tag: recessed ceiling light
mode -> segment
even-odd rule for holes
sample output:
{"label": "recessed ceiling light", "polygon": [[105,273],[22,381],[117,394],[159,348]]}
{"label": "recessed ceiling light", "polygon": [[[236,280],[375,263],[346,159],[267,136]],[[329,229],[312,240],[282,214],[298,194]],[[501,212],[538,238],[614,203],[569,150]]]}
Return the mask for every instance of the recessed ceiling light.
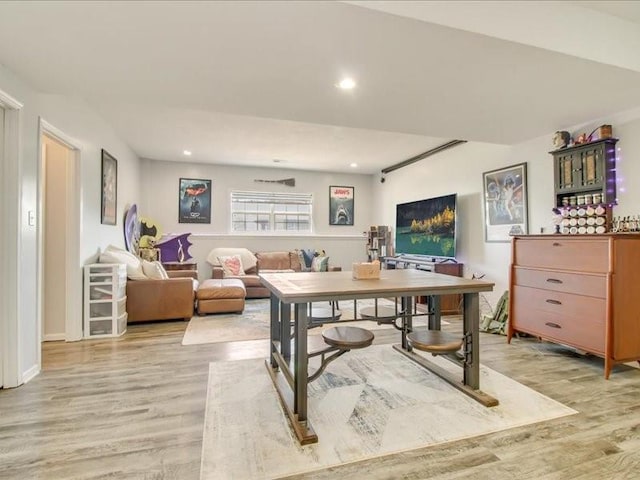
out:
{"label": "recessed ceiling light", "polygon": [[193,153],[189,150],[184,150],[183,153],[185,156],[191,156],[192,154]]}
{"label": "recessed ceiling light", "polygon": [[356,84],[356,82],[351,78],[343,78],[336,86],[339,88],[345,90],[349,90],[355,88]]}
{"label": "recessed ceiling light", "polygon": [[352,168],[357,168],[358,164],[354,162],[355,163],[351,163],[350,166]]}

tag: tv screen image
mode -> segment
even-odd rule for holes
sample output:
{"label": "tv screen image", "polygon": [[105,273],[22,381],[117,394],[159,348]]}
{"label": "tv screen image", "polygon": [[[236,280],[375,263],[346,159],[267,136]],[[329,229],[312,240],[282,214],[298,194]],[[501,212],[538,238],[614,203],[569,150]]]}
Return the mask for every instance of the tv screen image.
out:
{"label": "tv screen image", "polygon": [[456,252],[456,193],[444,196],[410,202],[397,205],[396,214],[395,250],[397,254],[417,255],[448,258],[455,258]]}

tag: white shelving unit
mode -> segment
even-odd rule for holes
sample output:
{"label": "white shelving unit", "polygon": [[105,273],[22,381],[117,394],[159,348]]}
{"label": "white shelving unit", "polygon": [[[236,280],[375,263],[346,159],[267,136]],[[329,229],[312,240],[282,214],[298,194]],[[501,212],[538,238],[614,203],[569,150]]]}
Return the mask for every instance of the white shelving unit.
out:
{"label": "white shelving unit", "polygon": [[126,332],[127,323],[126,300],[126,283],[127,277],[125,264],[91,264],[84,267],[84,338],[113,337],[120,336]]}

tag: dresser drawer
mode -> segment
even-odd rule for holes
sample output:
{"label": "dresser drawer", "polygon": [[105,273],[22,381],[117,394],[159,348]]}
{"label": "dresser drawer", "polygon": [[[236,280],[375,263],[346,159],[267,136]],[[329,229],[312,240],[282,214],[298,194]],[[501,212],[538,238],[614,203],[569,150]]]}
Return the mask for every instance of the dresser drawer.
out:
{"label": "dresser drawer", "polygon": [[[566,344],[590,352],[603,354],[605,350],[605,301],[602,299],[574,296],[578,299],[583,299],[594,311],[585,316],[582,311],[572,311],[569,307],[572,302],[563,297],[559,302],[566,302],[559,305],[546,302],[546,296],[537,292],[549,293],[526,287],[514,287],[513,296],[513,309],[510,320],[514,330],[524,332],[556,342]],[[562,294],[568,298],[573,295]]]}
{"label": "dresser drawer", "polygon": [[516,285],[531,287],[559,292],[569,293],[601,298],[606,298],[606,276],[602,275],[584,274],[572,273],[516,267],[513,272],[514,274],[513,283]]}
{"label": "dresser drawer", "polygon": [[567,345],[593,353],[604,354],[605,350],[605,332],[604,325],[590,323],[584,324],[574,319],[552,314],[543,314],[539,311],[516,305],[514,309],[514,330],[519,331],[543,338],[550,341]]}
{"label": "dresser drawer", "polygon": [[515,260],[515,265],[566,270],[574,270],[586,272],[604,273],[608,271],[609,259],[609,246],[608,239],[576,239],[564,237],[551,237],[547,239],[539,238],[532,239],[514,238]]}
{"label": "dresser drawer", "polygon": [[606,312],[606,303],[604,299],[539,289],[535,288],[519,286],[514,286],[514,302],[522,303],[533,309],[542,312],[547,312],[555,314],[578,318],[580,322],[594,321],[604,324]]}

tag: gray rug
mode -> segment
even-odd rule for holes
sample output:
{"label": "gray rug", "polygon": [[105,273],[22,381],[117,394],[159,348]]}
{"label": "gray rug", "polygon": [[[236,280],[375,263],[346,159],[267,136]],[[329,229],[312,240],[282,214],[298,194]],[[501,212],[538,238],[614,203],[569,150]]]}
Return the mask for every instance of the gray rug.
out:
{"label": "gray rug", "polygon": [[[270,337],[269,316],[269,299],[252,299],[246,301],[245,310],[240,314],[219,314],[200,317],[196,316],[191,319],[184,334],[182,345],[191,345],[226,342],[266,339]],[[353,301],[340,302],[341,321],[348,321],[353,319]],[[378,325],[375,321],[365,321],[357,325],[372,330],[389,329],[394,327],[387,324]],[[324,327],[309,330],[309,335],[319,335],[325,328],[330,328],[333,324],[328,324]],[[358,300],[358,308],[373,305],[373,300]],[[383,299],[379,299],[379,306],[393,306],[393,302]],[[426,325],[426,318],[416,318],[415,325]],[[328,302],[324,302],[323,307],[328,308]]]}
{"label": "gray rug", "polygon": [[[578,412],[486,367],[481,368],[481,389],[499,399],[501,405],[491,408],[483,407],[436,376],[413,363],[387,344],[348,353],[332,363],[320,378],[309,385],[309,419],[319,438],[319,443],[301,447],[292,433],[262,359],[210,363],[210,369],[203,439],[201,474],[202,480],[247,479],[271,479],[408,450],[476,436],[573,414]],[[429,357],[444,368],[461,373],[459,367],[445,359]]]}

